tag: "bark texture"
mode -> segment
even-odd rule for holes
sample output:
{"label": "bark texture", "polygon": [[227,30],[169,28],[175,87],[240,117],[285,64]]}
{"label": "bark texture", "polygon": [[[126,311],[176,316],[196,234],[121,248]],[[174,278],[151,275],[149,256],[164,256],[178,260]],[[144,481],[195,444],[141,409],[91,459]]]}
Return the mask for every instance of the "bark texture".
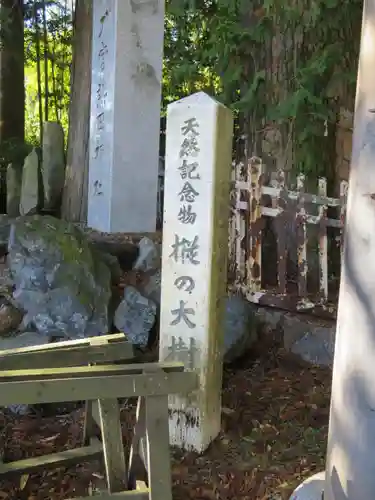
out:
{"label": "bark texture", "polygon": [[88,180],[90,111],[91,79],[91,56],[92,34],[92,0],[77,0],[74,23],[74,48],[72,74],[71,97],[70,109],[66,177],[63,197],[62,216],[67,220],[75,222],[87,222],[87,202]]}

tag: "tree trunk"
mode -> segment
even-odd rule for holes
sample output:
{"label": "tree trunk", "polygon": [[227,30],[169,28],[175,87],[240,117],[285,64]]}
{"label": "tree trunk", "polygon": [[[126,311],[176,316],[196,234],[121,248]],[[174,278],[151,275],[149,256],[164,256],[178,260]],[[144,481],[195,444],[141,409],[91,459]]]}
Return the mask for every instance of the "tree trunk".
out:
{"label": "tree trunk", "polygon": [[1,0],[0,5],[6,20],[2,32],[2,47],[0,53],[0,141],[4,146],[6,142],[24,143],[25,107],[24,64],[24,30],[23,7],[23,0]]}
{"label": "tree trunk", "polygon": [[73,65],[72,70],[71,95],[66,177],[63,197],[62,216],[67,220],[75,222],[86,222],[87,216],[88,165],[89,161],[90,100],[91,78],[91,52],[92,30],[92,1],[82,0],[77,0],[74,23]]}

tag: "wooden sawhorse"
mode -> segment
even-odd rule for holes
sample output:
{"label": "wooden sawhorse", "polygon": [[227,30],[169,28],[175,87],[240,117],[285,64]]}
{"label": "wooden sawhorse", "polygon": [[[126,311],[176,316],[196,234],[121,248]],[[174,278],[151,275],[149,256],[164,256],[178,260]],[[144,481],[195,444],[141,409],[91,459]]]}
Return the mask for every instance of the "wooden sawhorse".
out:
{"label": "wooden sawhorse", "polygon": [[[131,499],[172,500],[169,446],[168,394],[186,394],[196,389],[198,385],[197,374],[190,372],[185,372],[182,364],[147,363],[141,364],[82,366],[75,366],[56,368],[36,368],[25,370],[0,370],[0,405],[5,406],[22,403],[27,404],[76,401],[84,400],[96,403],[88,403],[83,447],[58,453],[0,465],[0,474],[21,473],[35,471],[41,468],[68,465],[104,455],[108,492],[100,494],[96,497],[103,500],[127,498]],[[122,439],[118,398],[138,397],[137,419],[132,447],[128,459],[126,461]],[[144,464],[148,478],[147,485],[140,490],[130,491],[135,487],[136,481],[134,463],[138,455]],[[21,355],[14,352],[8,355],[4,351],[0,353],[0,368],[8,362],[8,367],[13,366],[16,360],[25,366],[30,366],[30,360],[19,361],[27,355]],[[95,345],[85,346],[89,348],[91,362],[101,362],[108,359],[105,349],[99,343],[100,348],[95,351]],[[99,424],[101,435],[101,442],[93,436],[93,427],[95,423]],[[35,355],[34,360],[39,357],[40,363],[44,359],[37,348],[31,348]],[[46,364],[53,365],[57,362],[58,356],[54,353]],[[80,360],[80,364],[84,364],[82,350],[79,355],[75,354]],[[71,349],[65,345],[63,349]]]}

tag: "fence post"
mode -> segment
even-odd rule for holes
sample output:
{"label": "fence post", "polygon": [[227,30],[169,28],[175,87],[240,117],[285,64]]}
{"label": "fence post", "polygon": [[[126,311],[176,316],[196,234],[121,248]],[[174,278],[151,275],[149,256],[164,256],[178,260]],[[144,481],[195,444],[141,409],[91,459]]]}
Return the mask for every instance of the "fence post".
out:
{"label": "fence post", "polygon": [[235,268],[236,274],[236,285],[243,286],[246,273],[245,262],[246,258],[245,254],[245,250],[242,243],[245,236],[245,225],[244,216],[241,207],[241,188],[237,185],[237,181],[241,181],[243,176],[242,171],[244,166],[242,162],[237,164],[235,168],[236,185],[235,200],[235,256],[236,264]]}
{"label": "fence post", "polygon": [[344,234],[345,226],[346,210],[347,200],[348,186],[348,182],[344,180],[342,180],[340,184],[340,219],[341,223],[340,238],[340,249],[341,257],[343,252],[344,244]]}
{"label": "fence post", "polygon": [[299,193],[298,202],[297,223],[298,221],[298,245],[297,249],[298,267],[298,293],[299,297],[305,298],[307,294],[307,273],[308,269],[307,256],[307,235],[306,212],[304,204],[305,178],[304,174],[299,174],[297,178],[297,189]]}
{"label": "fence post", "polygon": [[230,213],[229,218],[228,241],[228,266],[232,271],[235,267],[234,251],[235,239],[235,225],[236,203],[236,167],[235,163],[231,163],[231,174],[230,197]]}
{"label": "fence post", "polygon": [[256,292],[261,290],[261,258],[262,232],[261,191],[263,179],[263,165],[261,159],[257,157],[253,157],[249,160],[248,167],[249,201],[249,242],[247,260],[247,282],[250,292]]}
{"label": "fence post", "polygon": [[[280,190],[278,196],[273,201],[273,206],[279,210],[279,214],[275,218],[277,232],[276,230],[277,243],[277,270],[278,290],[280,294],[286,294],[286,282],[287,260],[286,232],[288,201],[287,194],[285,190],[285,172],[279,169],[277,183],[277,187]],[[286,193],[286,199],[284,202],[283,197]]]}
{"label": "fence post", "polygon": [[[319,279],[320,287],[321,300],[325,303],[328,299],[328,250],[327,227],[327,205],[321,205],[319,209],[320,220],[319,223],[319,259],[320,281]],[[327,195],[327,182],[326,178],[318,178],[318,195],[326,197]]]}

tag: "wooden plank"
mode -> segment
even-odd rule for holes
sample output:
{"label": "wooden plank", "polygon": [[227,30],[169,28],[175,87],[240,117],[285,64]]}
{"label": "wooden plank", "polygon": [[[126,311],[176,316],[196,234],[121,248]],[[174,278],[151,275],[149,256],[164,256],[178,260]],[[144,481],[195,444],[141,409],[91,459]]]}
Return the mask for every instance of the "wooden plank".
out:
{"label": "wooden plank", "polygon": [[168,395],[161,396],[150,396],[146,397],[146,421],[148,472],[148,485],[150,489],[150,500],[172,500],[172,492],[171,463],[169,440]]}
{"label": "wooden plank", "polygon": [[[241,190],[237,188],[236,193],[236,201],[235,224],[235,249],[236,271],[236,280],[238,283],[242,283],[245,277],[246,268],[245,265],[245,251],[242,244],[243,242],[245,225],[244,222],[244,215],[238,207],[237,209],[238,204],[241,203]],[[241,180],[242,174],[243,164],[241,163],[236,166],[236,178]]]}
{"label": "wooden plank", "polygon": [[307,293],[307,275],[308,271],[307,254],[307,227],[305,217],[306,215],[304,193],[305,189],[305,176],[301,173],[297,178],[297,187],[300,194],[298,201],[298,211],[297,215],[298,227],[298,245],[297,249],[298,271],[298,295],[302,298],[306,297]]}
{"label": "wooden plank", "polygon": [[84,422],[82,442],[82,446],[89,446],[92,442],[92,440],[99,436],[100,432],[100,419],[95,420],[94,409],[94,404],[96,410],[97,408],[96,401],[88,400],[85,403]]}
{"label": "wooden plank", "polygon": [[71,367],[93,363],[106,363],[119,360],[130,360],[134,358],[133,345],[129,342],[117,342],[115,343],[109,343],[102,345],[88,345],[82,346],[78,345],[72,347],[58,348],[54,350],[27,352],[15,352],[0,351],[0,369],[2,370],[37,368]]}
{"label": "wooden plank", "polygon": [[342,257],[344,245],[344,232],[345,228],[346,210],[347,204],[348,186],[348,182],[346,181],[341,181],[340,186],[340,220],[341,224],[340,237],[340,249],[341,257]]}
{"label": "wooden plank", "polygon": [[141,461],[144,471],[147,471],[148,464],[147,459],[146,427],[146,413],[145,398],[139,397],[137,402],[136,421],[129,458],[129,487],[133,487],[137,479],[137,462]]}
{"label": "wooden plank", "polygon": [[262,228],[261,224],[262,220],[261,207],[261,187],[263,168],[261,160],[255,157],[250,159],[248,167],[248,179],[249,183],[248,187],[250,212],[249,210],[249,233],[248,244],[247,267],[247,285],[252,292],[260,291],[261,287],[261,274],[262,236]]}
{"label": "wooden plank", "polygon": [[236,201],[236,195],[237,191],[236,186],[236,166],[233,162],[231,172],[231,179],[230,202],[230,216],[229,220],[228,243],[228,261],[231,265],[235,264],[235,256],[236,234],[236,216],[237,210],[235,209]]}
{"label": "wooden plank", "polygon": [[149,500],[149,489],[144,490],[134,491],[126,491],[115,493],[107,493],[105,492],[86,497],[75,497],[68,500],[94,500],[110,500]]}
{"label": "wooden plank", "polygon": [[[317,194],[319,195],[309,193],[305,193],[305,202],[318,205],[324,205],[334,207],[340,207],[340,201],[338,198],[334,198]],[[272,197],[276,197],[280,196],[281,188],[268,186],[262,186],[262,194],[268,195]],[[295,191],[288,191],[287,194],[289,199],[294,200],[298,200],[299,194],[299,190]]]}
{"label": "wooden plank", "polygon": [[72,378],[81,376],[84,377],[95,377],[100,375],[104,377],[108,375],[134,375],[141,374],[146,370],[150,370],[153,365],[168,373],[177,372],[182,372],[184,369],[184,364],[177,362],[170,363],[155,363],[116,365],[84,366],[77,366],[68,368],[64,367],[51,368],[40,370],[41,369],[19,370],[0,370],[0,382],[16,380],[15,381],[23,380],[27,381],[54,378]]}
{"label": "wooden plank", "polygon": [[128,488],[127,483],[127,475],[121,427],[119,406],[117,399],[99,399],[98,404],[101,427],[101,432],[103,447],[104,458],[108,488],[109,492],[120,492]]}
{"label": "wooden plank", "polygon": [[[322,205],[319,210],[320,219],[319,230],[319,262],[320,280],[319,278],[320,287],[319,285],[320,290],[321,300],[326,303],[328,299],[328,249],[327,226],[326,222],[327,216],[327,206]],[[327,192],[327,182],[325,178],[320,178],[318,181],[318,191],[320,196],[326,196]]]}
{"label": "wooden plank", "polygon": [[309,298],[301,299],[296,295],[289,294],[283,295],[278,294],[276,290],[272,290],[262,292],[255,294],[247,293],[246,289],[242,291],[249,302],[255,303],[261,306],[267,306],[280,309],[291,312],[301,313],[328,319],[336,319],[337,309],[337,304],[333,303],[327,303],[315,302]]}
{"label": "wooden plank", "polygon": [[287,256],[286,227],[287,206],[283,206],[286,199],[287,190],[285,188],[285,172],[281,169],[278,174],[278,185],[280,190],[279,195],[276,199],[273,199],[274,207],[280,211],[280,213],[276,220],[277,224],[276,223],[277,232],[276,230],[277,250],[277,269],[278,291],[281,295],[286,293]]}
{"label": "wooden plank", "polygon": [[[277,217],[284,211],[280,208],[262,207],[262,215],[270,217]],[[329,227],[341,228],[342,225],[341,220],[328,218],[326,220],[326,226]],[[316,225],[320,223],[320,216],[316,215],[306,214],[306,221],[308,224],[312,224]]]}
{"label": "wooden plank", "polygon": [[144,396],[151,395],[186,394],[196,389],[198,385],[198,377],[196,373],[190,372],[183,372],[169,373],[164,372],[155,374],[141,374],[129,376],[129,373],[118,375],[106,375],[104,380],[103,375],[87,377],[83,375],[70,378],[58,378],[27,381],[24,376],[20,381],[0,382],[0,405],[5,406],[22,403],[27,404],[49,403],[63,401],[67,402],[71,401]]}
{"label": "wooden plank", "polygon": [[47,468],[51,468],[63,466],[69,466],[81,463],[88,460],[95,459],[101,456],[103,452],[102,444],[96,439],[92,445],[80,448],[73,449],[38,457],[30,458],[25,459],[8,463],[0,463],[0,475],[9,474],[31,473],[39,470],[43,470]]}
{"label": "wooden plank", "polygon": [[62,349],[77,346],[88,346],[92,345],[95,341],[95,339],[107,340],[110,343],[118,342],[122,342],[126,341],[126,336],[122,333],[116,333],[118,334],[113,334],[73,340],[57,342],[52,343],[13,349],[7,350],[0,350],[0,355],[9,353],[20,354],[25,353],[29,353],[37,351],[47,351],[57,349]]}
{"label": "wooden plank", "polygon": [[[340,199],[331,197],[321,196],[315,194],[309,193],[305,193],[305,202],[318,205],[326,205],[332,207],[340,207]],[[267,195],[271,197],[276,197],[280,196],[281,188],[277,187],[263,185],[261,190],[263,195]],[[241,190],[247,190],[247,181],[237,180],[235,184],[235,188]],[[289,199],[294,200],[298,200],[299,194],[298,190],[296,191],[288,191],[287,194]],[[247,210],[247,202],[241,202],[242,205],[242,209]]]}

